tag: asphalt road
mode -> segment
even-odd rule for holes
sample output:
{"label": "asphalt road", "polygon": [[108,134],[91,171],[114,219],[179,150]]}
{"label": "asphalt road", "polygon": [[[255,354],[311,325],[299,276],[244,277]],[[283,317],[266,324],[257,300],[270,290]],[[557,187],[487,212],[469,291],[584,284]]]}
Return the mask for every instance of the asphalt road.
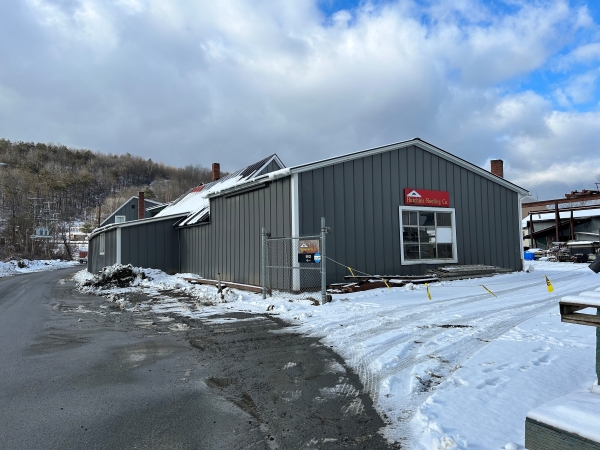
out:
{"label": "asphalt road", "polygon": [[[287,332],[284,324],[268,316],[233,315],[223,316],[221,321],[193,321],[143,312],[125,311],[104,298],[85,295],[76,291],[70,277],[79,268],[0,278],[0,449],[248,449],[351,448],[380,449],[397,448],[388,445],[378,432],[385,425],[374,410],[357,377],[345,368],[340,357],[316,340]],[[130,303],[147,299],[129,297]]]}

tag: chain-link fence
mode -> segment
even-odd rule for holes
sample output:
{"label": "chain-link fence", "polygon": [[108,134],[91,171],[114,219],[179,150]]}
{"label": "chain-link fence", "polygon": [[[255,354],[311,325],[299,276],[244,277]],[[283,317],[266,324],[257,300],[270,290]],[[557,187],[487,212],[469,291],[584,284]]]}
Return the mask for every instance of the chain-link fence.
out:
{"label": "chain-link fence", "polygon": [[276,295],[291,299],[307,299],[320,303],[321,299],[322,275],[322,267],[320,258],[321,236],[305,236],[303,237],[279,238],[266,238],[265,287],[268,295]]}

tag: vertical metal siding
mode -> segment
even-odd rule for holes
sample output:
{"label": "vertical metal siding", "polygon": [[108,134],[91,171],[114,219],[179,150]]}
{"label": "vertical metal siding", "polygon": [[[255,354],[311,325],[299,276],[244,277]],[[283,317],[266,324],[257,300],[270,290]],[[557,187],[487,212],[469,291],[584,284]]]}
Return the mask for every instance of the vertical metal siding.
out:
{"label": "vertical metal siding", "polygon": [[[177,230],[172,226],[179,218],[172,218],[148,223],[142,222],[131,226],[121,227],[121,264],[131,264],[136,267],[154,268],[159,269],[171,274],[179,272],[179,250]],[[94,236],[88,245],[92,251],[88,258],[88,271],[95,272],[105,266],[114,264],[116,260],[116,228],[105,232],[105,241],[106,249],[104,257],[98,254],[99,235]]]}
{"label": "vertical metal siding", "polygon": [[[116,230],[113,229],[97,235],[90,240],[88,244],[88,271],[92,273],[96,273],[106,266],[112,265],[116,263]],[[99,236],[104,233],[105,239],[105,251],[104,255],[100,255],[99,248],[100,241]]]}
{"label": "vertical metal siding", "polygon": [[263,225],[274,236],[291,236],[291,183],[288,177],[274,181],[264,188],[226,198],[224,196],[211,199],[211,214],[210,223],[183,228],[179,230],[180,242],[182,249],[181,271],[199,274],[206,278],[214,279],[220,271],[222,280],[256,285],[260,285],[261,231]]}
{"label": "vertical metal siding", "polygon": [[[427,268],[437,267],[432,264],[401,266],[400,229],[398,207],[404,204],[404,188],[415,188],[450,191],[450,205],[456,212],[457,255],[459,264],[489,264],[520,270],[519,233],[517,208],[518,194],[490,180],[415,146],[349,161],[299,174],[300,233],[304,235],[318,233],[320,226],[320,217],[325,216],[332,231],[328,240],[328,256],[354,268],[372,274],[423,274]],[[328,267],[328,282],[341,281],[346,273],[345,267],[330,263]]]}

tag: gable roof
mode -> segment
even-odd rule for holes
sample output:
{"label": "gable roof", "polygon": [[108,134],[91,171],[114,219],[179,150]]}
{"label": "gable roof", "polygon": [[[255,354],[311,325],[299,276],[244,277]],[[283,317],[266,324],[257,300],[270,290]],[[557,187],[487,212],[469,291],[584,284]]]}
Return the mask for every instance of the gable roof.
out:
{"label": "gable roof", "polygon": [[276,154],[273,154],[244,168],[231,173],[223,178],[209,183],[203,184],[191,189],[158,213],[155,217],[161,217],[170,215],[187,213],[190,215],[178,224],[180,226],[189,225],[201,222],[207,220],[209,215],[209,195],[215,195],[225,190],[229,190],[252,181],[273,161],[281,168],[285,168],[282,162]]}
{"label": "gable roof", "polygon": [[[115,210],[103,221],[102,220],[101,224],[98,226],[101,227],[106,224],[106,222],[116,215],[116,213],[133,199],[137,201],[139,201],[139,200],[138,196],[132,196]],[[152,203],[151,207],[156,207],[164,205],[164,203],[158,202],[153,200],[145,199],[144,198],[144,202],[145,210],[150,208],[146,208],[146,203]]]}
{"label": "gable roof", "polygon": [[295,166],[290,168],[291,173],[299,173],[335,164],[381,153],[414,145],[444,159],[448,160],[514,191],[521,193],[522,195],[529,194],[529,191],[511,182],[465,160],[425,141],[417,137],[409,140],[370,149],[355,152],[310,163]]}
{"label": "gable roof", "polygon": [[240,189],[245,189],[253,184],[267,180],[290,175],[296,173],[306,172],[311,170],[386,152],[411,146],[416,146],[431,153],[503,186],[522,195],[528,195],[529,191],[511,182],[467,161],[441,149],[417,137],[409,140],[370,149],[355,152],[300,165],[295,166],[266,175],[255,177],[254,183],[246,184],[243,186],[234,186],[220,192],[211,194],[210,197],[227,194]]}

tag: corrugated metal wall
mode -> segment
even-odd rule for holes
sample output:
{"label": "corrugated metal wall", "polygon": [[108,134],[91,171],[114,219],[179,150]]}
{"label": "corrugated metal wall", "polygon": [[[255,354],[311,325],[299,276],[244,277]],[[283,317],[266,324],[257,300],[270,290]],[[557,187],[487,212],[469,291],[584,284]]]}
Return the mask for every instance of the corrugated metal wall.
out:
{"label": "corrugated metal wall", "polygon": [[121,228],[121,237],[122,241],[121,260],[122,264],[131,264],[135,267],[145,267],[159,269],[167,273],[172,274],[179,272],[179,255],[178,232],[172,225],[181,218],[168,218],[164,220],[158,220],[145,223],[141,222],[138,224]]}
{"label": "corrugated metal wall", "polygon": [[224,196],[211,199],[211,214],[210,223],[180,229],[181,251],[181,271],[198,274],[206,278],[215,279],[220,271],[222,280],[256,285],[260,285],[261,239],[261,227],[265,226],[272,236],[291,236],[290,177],[274,181],[264,188],[229,197]]}
{"label": "corrugated metal wall", "polygon": [[[339,262],[370,274],[403,275],[419,275],[436,265],[401,265],[399,206],[404,204],[404,188],[414,188],[449,191],[451,207],[456,208],[456,219],[458,264],[486,264],[521,270],[520,239],[520,222],[517,193],[464,168],[415,146],[411,146],[306,172],[299,174],[300,234],[318,233],[320,229],[320,218],[324,216],[332,230],[327,239],[327,255]],[[327,262],[328,283],[341,280],[348,274],[345,267]]]}
{"label": "corrugated metal wall", "polygon": [[106,266],[112,265],[116,263],[116,228],[102,233],[105,237],[105,254],[101,256],[99,250],[100,238],[100,234],[96,235],[89,241],[88,248],[88,271],[92,273],[96,273]]}

